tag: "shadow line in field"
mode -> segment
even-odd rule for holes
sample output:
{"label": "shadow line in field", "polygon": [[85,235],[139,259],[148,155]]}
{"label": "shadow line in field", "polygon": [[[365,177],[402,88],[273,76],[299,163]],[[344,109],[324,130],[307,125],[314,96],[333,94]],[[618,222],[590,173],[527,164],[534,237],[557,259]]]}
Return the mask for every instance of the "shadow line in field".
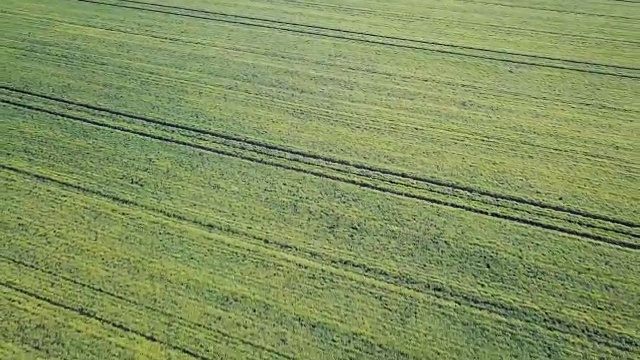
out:
{"label": "shadow line in field", "polygon": [[[531,61],[501,58],[484,55],[467,53],[451,50],[429,48],[417,45],[401,44],[377,40],[360,38],[337,34],[328,34],[310,30],[296,29],[275,25],[253,23],[241,20],[236,20],[217,18],[206,16],[182,13],[159,9],[152,9],[133,5],[109,3],[96,0],[75,0],[80,2],[96,4],[109,6],[178,16],[203,20],[220,22],[238,25],[242,25],[289,32],[335,39],[353,41],[371,44],[395,47],[413,50],[418,50],[479,59],[546,68],[571,71],[633,79],[640,79],[640,75],[635,75],[624,73],[620,73],[602,70],[580,68],[555,64],[548,64]],[[640,70],[640,69],[632,68],[627,69],[623,67],[612,65],[596,65],[595,63],[589,66],[599,66],[622,70]],[[524,56],[515,54],[511,53],[511,56]],[[324,30],[320,28],[315,27],[316,30]],[[344,30],[339,30],[344,34]],[[575,64],[578,60],[573,60]]]}

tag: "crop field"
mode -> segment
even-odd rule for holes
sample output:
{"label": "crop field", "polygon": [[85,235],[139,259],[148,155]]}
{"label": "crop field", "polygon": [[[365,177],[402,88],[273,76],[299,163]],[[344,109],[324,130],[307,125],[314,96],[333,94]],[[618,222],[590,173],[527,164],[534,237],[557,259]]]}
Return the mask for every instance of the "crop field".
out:
{"label": "crop field", "polygon": [[629,0],[148,0],[1,0],[0,9],[0,359],[456,359],[640,359],[640,2]]}

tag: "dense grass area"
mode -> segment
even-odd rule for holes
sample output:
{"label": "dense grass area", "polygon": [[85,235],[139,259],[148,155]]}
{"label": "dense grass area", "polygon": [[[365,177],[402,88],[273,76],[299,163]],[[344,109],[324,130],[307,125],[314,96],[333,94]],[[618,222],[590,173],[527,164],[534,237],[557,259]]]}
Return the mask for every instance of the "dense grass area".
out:
{"label": "dense grass area", "polygon": [[638,146],[640,103],[640,4],[608,1],[325,1],[321,3],[302,1],[36,1],[5,0],[1,5],[0,112],[0,237],[0,358],[124,358],[269,359],[596,358],[631,359],[640,356],[640,224],[640,152]]}

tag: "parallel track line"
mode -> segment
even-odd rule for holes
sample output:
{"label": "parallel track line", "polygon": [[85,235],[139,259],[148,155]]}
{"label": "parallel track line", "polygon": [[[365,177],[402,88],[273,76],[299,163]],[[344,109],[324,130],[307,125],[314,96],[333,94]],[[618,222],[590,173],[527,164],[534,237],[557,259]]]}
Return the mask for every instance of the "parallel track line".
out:
{"label": "parallel track line", "polygon": [[269,29],[334,39],[360,42],[369,44],[387,46],[412,50],[418,50],[451,55],[474,58],[485,60],[524,65],[553,69],[617,77],[621,78],[640,79],[640,75],[636,75],[599,70],[578,68],[553,64],[546,64],[530,61],[500,58],[483,55],[460,52],[451,50],[433,49],[414,45],[400,44],[375,40],[358,38],[341,35],[335,35],[306,30],[295,29],[270,25],[252,23],[238,20],[220,19],[204,16],[174,12],[166,10],[152,9],[136,6],[121,4],[115,4],[91,0],[76,0],[76,1],[128,9],[138,10],[197,19],[211,21]]}
{"label": "parallel track line", "polygon": [[[452,189],[436,187],[427,188],[404,181],[387,178],[383,174],[375,173],[360,173],[361,169],[347,169],[335,167],[342,164],[328,163],[316,163],[317,159],[304,156],[300,158],[294,157],[299,155],[279,150],[278,153],[273,153],[274,149],[267,149],[262,146],[255,145],[240,141],[230,140],[234,143],[227,143],[228,139],[222,139],[210,134],[206,131],[198,128],[188,129],[178,124],[164,121],[160,123],[153,122],[152,124],[179,130],[187,131],[197,135],[206,136],[205,140],[211,141],[210,136],[217,140],[212,141],[221,145],[234,148],[243,151],[247,151],[261,155],[265,155],[272,158],[276,158],[291,162],[295,162],[326,169],[340,173],[349,176],[357,176],[407,188],[438,194],[459,199],[466,202],[472,202],[490,206],[502,209],[509,209],[530,214],[528,215],[539,216],[553,220],[558,220],[567,222],[589,228],[607,231],[640,239],[640,235],[628,230],[613,228],[587,222],[581,219],[572,218],[568,219],[545,213],[535,212],[543,210],[538,208],[526,209],[515,207],[515,205],[523,205],[518,203],[504,204],[496,202],[498,200],[494,198],[487,199],[469,198],[458,193],[452,193]],[[136,120],[130,117],[126,118]],[[430,184],[422,184],[428,186]]]}
{"label": "parallel track line", "polygon": [[45,109],[8,100],[0,100],[0,102],[20,108],[31,110],[90,125],[157,140],[198,150],[279,168],[352,185],[382,193],[464,211],[543,229],[611,245],[630,250],[640,250],[640,243],[635,243],[614,239],[604,236],[576,230],[564,228],[560,226],[483,209],[479,209],[466,205],[459,204],[405,191],[388,188],[361,180],[329,174],[314,170],[306,169],[261,158],[227,151],[152,134],[117,126]]}
{"label": "parallel track line", "polygon": [[590,213],[584,211],[515,196],[501,194],[464,185],[397,171],[372,166],[338,158],[317,154],[247,138],[210,130],[204,130],[192,126],[176,124],[163,120],[118,111],[99,106],[86,104],[17,88],[10,86],[0,85],[0,89],[74,106],[154,124],[192,132],[267,149],[318,160],[333,164],[351,167],[359,170],[371,172],[419,182],[431,185],[489,197],[501,200],[509,201],[540,208],[561,212],[586,218],[608,222],[633,228],[640,228],[640,224],[603,215]]}
{"label": "parallel track line", "polygon": [[[512,91],[501,88],[491,89],[475,84],[459,82],[454,84],[457,86],[474,89],[480,91],[485,94],[500,95],[509,95],[519,99],[533,99],[545,101],[556,104],[560,103],[572,106],[578,105],[608,110],[627,112],[639,113],[640,109],[622,108],[606,104],[593,103],[588,99],[574,99],[570,101],[550,97]],[[129,29],[126,30],[114,28],[101,27],[94,24],[80,24],[68,22],[60,19],[46,17],[45,20],[52,21],[68,25],[83,27],[89,27],[97,29],[129,35],[133,35],[177,43],[196,45],[204,47],[223,48],[228,49],[225,47],[218,46],[203,41],[199,39],[188,39],[155,34],[136,32]],[[453,85],[449,82],[432,78],[425,78],[400,74],[377,71],[371,69],[365,70],[355,67],[351,67],[346,64],[330,64],[344,67],[351,71],[362,73],[369,73],[396,78],[400,78],[413,81],[443,83],[447,85]],[[306,59],[305,61],[325,65],[328,63],[315,61],[312,59]],[[249,51],[245,49],[241,51],[262,55],[266,54],[256,51]],[[20,14],[21,18],[39,19],[39,17],[33,17]]]}
{"label": "parallel track line", "polygon": [[[401,12],[394,12],[357,7],[332,4],[324,4],[305,1],[289,0],[280,0],[286,3],[300,4],[300,6],[335,9],[344,9],[350,11],[367,14],[374,14],[378,16],[391,18],[397,20],[404,20],[408,18],[412,19],[428,21],[436,20],[437,21],[445,21],[449,23],[455,23],[466,24],[499,29],[513,30],[523,32],[545,34],[589,40],[595,40],[611,42],[616,42],[628,44],[640,44],[640,41],[605,37],[601,37],[590,35],[570,33],[566,33],[555,31],[506,25],[458,19],[456,18],[446,18],[424,15],[412,14]],[[437,10],[443,10],[433,6],[428,9]]]}
{"label": "parallel track line", "polygon": [[[341,33],[365,36],[382,39],[403,41],[405,42],[440,46],[465,50],[471,50],[504,55],[526,57],[534,59],[546,60],[563,62],[582,65],[606,67],[614,69],[625,70],[633,70],[640,71],[640,67],[623,66],[571,59],[560,58],[535,54],[523,53],[511,51],[491,49],[479,47],[419,39],[414,39],[396,36],[384,35],[367,32],[315,25],[257,17],[240,15],[235,14],[183,7],[160,4],[151,2],[131,0],[116,0],[119,2],[137,4],[169,9],[200,13],[226,17],[257,21],[281,25],[286,25],[302,27],[311,29],[331,31]],[[86,0],[76,0],[83,2]]]}
{"label": "parallel track line", "polygon": [[[433,283],[425,283],[421,284],[412,279],[407,279],[405,275],[394,275],[383,269],[373,268],[366,264],[357,263],[351,260],[339,259],[332,259],[323,254],[313,250],[300,249],[294,245],[280,242],[228,227],[189,218],[183,215],[160,209],[117,196],[66,182],[6,165],[0,163],[0,169],[16,173],[33,179],[58,185],[82,193],[103,198],[116,203],[135,207],[189,224],[209,231],[215,229],[255,240],[265,246],[287,253],[308,255],[306,259],[317,263],[319,259],[326,261],[334,268],[348,267],[350,272],[364,275],[374,280],[403,288],[413,292],[422,293],[426,292],[435,297],[473,308],[509,318],[514,317],[524,317],[524,322],[541,325],[548,330],[584,338],[623,351],[632,351],[640,345],[640,340],[621,334],[612,334],[606,330],[584,324],[580,327],[570,321],[556,317],[547,313],[541,314],[539,309],[523,308],[488,299],[483,299],[474,294],[469,294],[448,288],[445,284]],[[416,288],[416,284],[424,286]],[[621,340],[612,340],[617,337]]]}
{"label": "parallel track line", "polygon": [[87,309],[74,307],[33,292],[23,289],[17,285],[6,281],[0,280],[0,286],[2,286],[13,291],[46,303],[52,306],[63,309],[69,312],[75,313],[88,319],[96,321],[105,326],[109,326],[127,333],[129,333],[145,339],[149,341],[179,352],[192,358],[200,360],[212,360],[189,349],[171,344],[151,334],[143,333],[120,323],[105,318]]}
{"label": "parallel track line", "polygon": [[496,2],[485,1],[471,0],[458,0],[463,2],[504,7],[513,8],[517,8],[534,10],[543,11],[554,12],[571,15],[580,15],[600,17],[616,19],[632,20],[636,21],[640,20],[640,18],[626,16],[620,15],[615,15],[595,13],[577,11],[557,9],[547,8],[535,6],[516,5],[500,3]]}
{"label": "parallel track line", "polygon": [[105,290],[94,285],[84,283],[72,278],[43,269],[31,264],[0,254],[0,258],[7,262],[32,270],[40,272],[51,276],[56,277],[73,284],[90,290],[99,294],[105,295],[128,304],[146,309],[146,310],[160,314],[168,318],[174,318],[186,323],[197,327],[201,329],[215,333],[226,338],[232,339],[232,341],[253,347],[280,357],[285,359],[294,360],[295,358],[287,354],[282,353],[276,350],[266,346],[254,343],[243,338],[232,335],[225,331],[200,323],[188,320],[180,315],[170,313],[165,311],[125,297]]}

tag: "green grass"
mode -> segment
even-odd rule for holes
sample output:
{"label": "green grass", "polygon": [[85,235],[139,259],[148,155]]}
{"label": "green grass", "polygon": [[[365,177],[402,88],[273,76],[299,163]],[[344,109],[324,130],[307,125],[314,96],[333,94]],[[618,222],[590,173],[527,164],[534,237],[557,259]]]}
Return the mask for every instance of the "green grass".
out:
{"label": "green grass", "polygon": [[[387,2],[221,1],[156,1],[167,5],[436,42],[421,49],[397,47],[415,42],[249,19],[214,17],[253,24],[238,24],[69,0],[52,2],[7,0],[2,5],[0,72],[0,187],[0,305],[0,358],[345,359],[596,358],[631,359],[640,355],[639,174],[640,91],[637,38],[636,4],[590,1],[500,1]],[[213,14],[113,1],[107,3],[209,17]],[[343,39],[333,35],[389,43],[383,44]],[[285,27],[280,30],[252,25]]]}

